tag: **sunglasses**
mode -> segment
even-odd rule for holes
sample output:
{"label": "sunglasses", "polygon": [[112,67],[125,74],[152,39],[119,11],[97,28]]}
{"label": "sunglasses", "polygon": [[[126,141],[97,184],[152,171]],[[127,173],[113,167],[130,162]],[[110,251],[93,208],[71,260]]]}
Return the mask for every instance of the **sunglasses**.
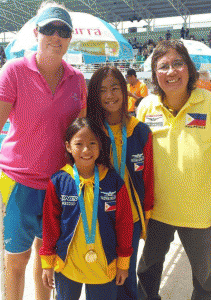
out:
{"label": "sunglasses", "polygon": [[44,35],[48,36],[52,36],[56,31],[60,37],[63,38],[70,38],[72,33],[72,31],[67,25],[57,26],[55,25],[50,23],[42,27],[38,26],[37,27],[38,32],[39,32]]}

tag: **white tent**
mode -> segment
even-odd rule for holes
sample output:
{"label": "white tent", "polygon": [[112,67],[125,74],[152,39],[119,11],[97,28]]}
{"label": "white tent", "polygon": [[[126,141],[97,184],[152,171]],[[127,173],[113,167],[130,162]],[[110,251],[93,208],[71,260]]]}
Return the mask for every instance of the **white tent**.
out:
{"label": "white tent", "polygon": [[[204,43],[193,40],[185,40],[181,39],[187,49],[189,54],[195,65],[198,71],[200,71],[211,70],[211,48],[210,48],[206,45]],[[144,63],[144,71],[148,72],[151,71],[151,63],[152,53],[146,60]]]}

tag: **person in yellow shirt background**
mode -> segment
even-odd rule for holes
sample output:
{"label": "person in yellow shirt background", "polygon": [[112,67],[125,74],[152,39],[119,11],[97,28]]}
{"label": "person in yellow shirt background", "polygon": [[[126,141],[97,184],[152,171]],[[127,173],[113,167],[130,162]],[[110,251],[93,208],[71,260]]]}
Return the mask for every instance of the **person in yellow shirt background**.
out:
{"label": "person in yellow shirt background", "polygon": [[148,89],[146,84],[138,79],[137,78],[136,71],[133,69],[128,69],[126,77],[128,83],[127,87],[128,93],[128,111],[130,115],[135,116],[135,105],[136,101],[147,96],[148,94]]}
{"label": "person in yellow shirt background", "polygon": [[201,70],[203,71],[199,71],[199,78],[196,83],[196,87],[199,88],[207,89],[207,90],[211,91],[211,86],[210,75],[208,70]]}

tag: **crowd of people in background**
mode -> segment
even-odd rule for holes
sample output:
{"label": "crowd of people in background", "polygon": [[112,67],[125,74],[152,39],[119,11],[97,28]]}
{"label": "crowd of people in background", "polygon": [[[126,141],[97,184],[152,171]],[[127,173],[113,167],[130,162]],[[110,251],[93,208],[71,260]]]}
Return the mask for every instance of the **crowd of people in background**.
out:
{"label": "crowd of people in background", "polygon": [[[143,43],[135,37],[133,38],[129,38],[128,41],[131,44],[133,49],[137,49],[138,51],[137,55],[136,55],[140,61],[145,61],[148,56],[152,53],[157,44],[153,39],[149,39],[149,40]],[[190,34],[190,30],[191,29],[182,27],[180,31],[180,38],[184,39],[193,40],[197,40],[206,44],[211,48],[211,29],[206,40],[203,36],[199,39],[196,38],[194,34]],[[165,40],[171,40],[172,38],[172,33],[170,29],[167,29],[167,30],[164,36],[161,36],[158,38],[158,42]]]}
{"label": "crowd of people in background", "polygon": [[138,51],[138,56],[142,56],[143,61],[144,60],[152,53],[155,46],[156,46],[156,42],[152,39],[150,39],[144,43],[141,42],[137,40],[136,36],[135,38],[127,40],[132,45],[133,49],[137,49]]}

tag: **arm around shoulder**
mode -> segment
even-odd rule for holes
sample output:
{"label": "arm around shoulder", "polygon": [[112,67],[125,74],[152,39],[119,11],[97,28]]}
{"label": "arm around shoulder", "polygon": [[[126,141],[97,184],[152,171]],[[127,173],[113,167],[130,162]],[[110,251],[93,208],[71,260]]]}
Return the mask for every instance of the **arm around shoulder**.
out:
{"label": "arm around shoulder", "polygon": [[145,122],[145,118],[146,114],[150,112],[152,107],[155,100],[157,101],[157,99],[156,95],[154,95],[150,94],[150,95],[142,99],[142,100],[139,104],[136,111],[137,111],[136,114],[137,119],[142,122]]}
{"label": "arm around shoulder", "polygon": [[145,97],[139,104],[136,110],[136,116],[139,121],[143,122],[145,121],[146,109],[145,100],[149,97]]}

